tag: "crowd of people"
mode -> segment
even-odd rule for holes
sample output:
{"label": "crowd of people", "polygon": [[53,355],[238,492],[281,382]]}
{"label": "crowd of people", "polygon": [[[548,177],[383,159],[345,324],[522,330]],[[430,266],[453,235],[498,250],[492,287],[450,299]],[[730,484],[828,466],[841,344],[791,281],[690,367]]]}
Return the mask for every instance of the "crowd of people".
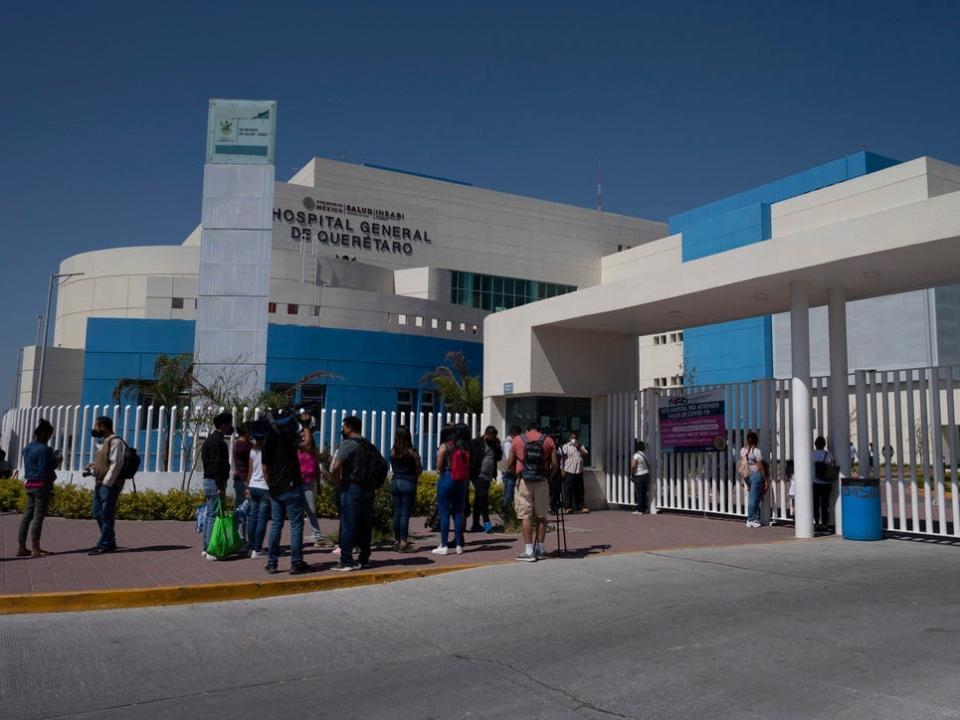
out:
{"label": "crowd of people", "polygon": [[[398,552],[413,552],[410,527],[423,465],[408,427],[398,427],[387,459],[363,436],[361,419],[354,416],[343,418],[340,445],[327,468],[323,467],[310,412],[235,426],[230,412],[217,415],[201,450],[204,503],[201,556],[208,560],[222,559],[208,548],[216,518],[226,511],[227,486],[230,481],[245,535],[239,552],[253,559],[265,557],[267,573],[278,573],[283,526],[289,521],[291,575],[310,570],[303,558],[304,522],[310,525],[314,547],[330,547],[337,559],[336,570],[349,571],[367,567],[371,556],[375,494],[389,473],[393,506],[393,549]],[[549,514],[589,512],[584,499],[583,467],[590,454],[574,430],[563,443],[531,421],[525,430],[513,425],[503,441],[492,425],[474,439],[464,423],[443,427],[437,452],[436,518],[439,541],[433,555],[463,554],[467,519],[471,521],[469,532],[492,532],[490,489],[499,472],[503,485],[502,518],[520,522],[524,546],[518,560],[532,563],[542,558]],[[93,513],[100,534],[91,556],[116,551],[115,522],[117,499],[137,467],[130,467],[130,448],[114,431],[111,417],[97,417],[91,433],[100,446],[83,474],[94,477]],[[17,556],[42,557],[41,534],[62,456],[48,445],[55,430],[47,420],[40,420],[29,443],[23,450],[23,473],[27,502],[19,527]],[[750,432],[738,455],[737,474],[747,490],[747,527],[760,527],[761,500],[770,487],[770,472],[756,433]],[[818,530],[830,525],[830,502],[837,475],[836,462],[823,437],[817,437],[813,454],[814,515]],[[630,475],[634,484],[635,514],[650,513],[651,465],[644,442],[637,440],[630,462]],[[327,476],[332,484],[340,526],[337,546],[327,541],[321,529],[318,514],[319,487]],[[790,486],[791,510],[794,493],[791,461],[785,467]],[[15,470],[0,456],[8,476]]]}

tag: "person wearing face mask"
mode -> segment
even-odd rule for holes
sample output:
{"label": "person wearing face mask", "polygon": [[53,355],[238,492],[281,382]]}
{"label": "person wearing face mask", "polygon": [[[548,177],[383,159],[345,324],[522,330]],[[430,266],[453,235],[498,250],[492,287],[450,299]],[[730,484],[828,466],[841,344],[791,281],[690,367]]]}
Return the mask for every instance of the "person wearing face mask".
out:
{"label": "person wearing face mask", "polygon": [[123,481],[120,477],[126,445],[122,438],[114,434],[112,418],[103,416],[96,419],[91,434],[93,438],[101,443],[93,464],[87,467],[87,472],[95,477],[95,487],[93,495],[93,516],[97,521],[100,532],[100,538],[97,544],[88,554],[97,555],[116,550],[117,546],[114,527],[117,499],[123,487]]}
{"label": "person wearing face mask", "polygon": [[232,413],[225,412],[218,415],[213,419],[214,429],[203,443],[201,450],[201,458],[203,469],[203,488],[206,501],[206,520],[204,525],[202,558],[209,560],[216,560],[215,556],[207,553],[207,548],[220,503],[225,502],[227,483],[230,477],[229,447],[225,439],[234,433]]}

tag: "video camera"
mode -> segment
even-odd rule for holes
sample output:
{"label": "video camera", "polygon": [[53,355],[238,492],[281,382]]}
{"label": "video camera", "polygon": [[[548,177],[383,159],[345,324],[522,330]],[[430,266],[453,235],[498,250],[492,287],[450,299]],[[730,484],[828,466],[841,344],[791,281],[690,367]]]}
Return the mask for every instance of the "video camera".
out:
{"label": "video camera", "polygon": [[286,409],[275,411],[269,410],[257,420],[247,421],[246,426],[251,437],[262,443],[268,435],[272,434],[282,439],[294,441],[298,439],[302,427],[314,427],[313,419],[319,415],[323,408],[316,402],[293,409]]}

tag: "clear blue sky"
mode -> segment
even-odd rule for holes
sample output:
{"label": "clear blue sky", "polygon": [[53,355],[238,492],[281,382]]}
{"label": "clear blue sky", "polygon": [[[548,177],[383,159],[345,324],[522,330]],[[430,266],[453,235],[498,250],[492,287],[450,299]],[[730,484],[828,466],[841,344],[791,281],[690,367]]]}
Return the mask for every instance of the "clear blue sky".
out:
{"label": "clear blue sky", "polygon": [[479,186],[586,206],[595,204],[596,162],[603,157],[606,210],[656,219],[862,148],[906,160],[924,154],[960,163],[960,3],[956,2],[406,2],[234,2],[7,2],[0,27],[0,168],[0,234],[4,269],[0,292],[0,409],[9,405],[17,346],[33,343],[35,315],[43,310],[49,274],[70,254],[114,246],[179,243],[198,224],[207,101],[208,97],[273,98],[279,100],[278,178],[284,179],[315,155],[376,163],[469,181]]}

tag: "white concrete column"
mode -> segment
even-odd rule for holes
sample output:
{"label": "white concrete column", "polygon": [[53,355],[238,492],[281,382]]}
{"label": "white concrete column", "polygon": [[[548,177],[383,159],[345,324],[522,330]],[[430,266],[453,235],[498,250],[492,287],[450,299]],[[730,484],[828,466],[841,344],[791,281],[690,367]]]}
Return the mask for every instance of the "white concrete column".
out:
{"label": "white concrete column", "polygon": [[812,538],[814,534],[813,520],[812,455],[812,444],[811,431],[812,427],[809,332],[809,301],[807,287],[802,284],[791,284],[791,331],[792,369],[791,396],[794,457],[795,511],[795,537],[800,538]]}
{"label": "white concrete column", "polygon": [[[829,292],[828,315],[829,335],[830,372],[829,387],[830,429],[829,448],[833,454],[843,477],[849,477],[851,473],[849,412],[849,390],[845,291],[841,288],[831,288]],[[839,486],[834,490],[834,516],[837,534],[842,534],[842,519]]]}

